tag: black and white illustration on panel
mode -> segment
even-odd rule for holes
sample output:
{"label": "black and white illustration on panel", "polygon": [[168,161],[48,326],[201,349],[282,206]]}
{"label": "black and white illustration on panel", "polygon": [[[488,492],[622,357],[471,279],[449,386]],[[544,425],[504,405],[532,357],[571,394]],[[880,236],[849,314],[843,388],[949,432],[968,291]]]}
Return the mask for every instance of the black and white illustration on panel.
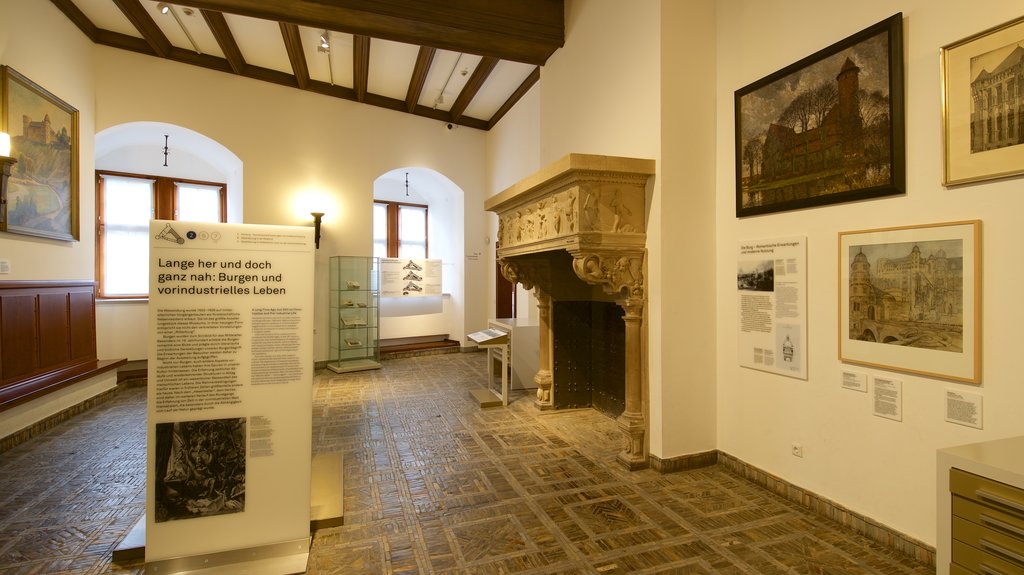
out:
{"label": "black and white illustration on panel", "polygon": [[162,423],[156,424],[156,445],[155,482],[156,522],[160,522],[242,512],[245,508],[246,468],[246,418],[230,418],[224,419]]}

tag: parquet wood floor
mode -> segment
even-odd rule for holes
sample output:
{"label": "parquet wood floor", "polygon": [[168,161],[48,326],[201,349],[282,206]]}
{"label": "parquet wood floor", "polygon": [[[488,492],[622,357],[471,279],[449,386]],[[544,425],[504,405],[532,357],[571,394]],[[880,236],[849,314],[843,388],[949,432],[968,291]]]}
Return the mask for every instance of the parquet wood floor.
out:
{"label": "parquet wood floor", "polygon": [[[315,451],[345,453],[345,525],[315,533],[307,572],[315,574],[435,573],[440,574],[579,574],[658,573],[703,574],[924,575],[933,571],[825,519],[821,519],[718,466],[683,473],[624,472],[613,461],[620,440],[615,422],[592,410],[539,412],[528,393],[517,394],[508,408],[479,409],[467,391],[486,382],[485,354],[469,353],[388,360],[380,370],[339,375],[319,374],[315,388],[313,442]],[[128,388],[93,410],[0,455],[0,574],[52,574],[145,573],[142,565],[111,565],[110,553],[144,511],[145,388]]]}

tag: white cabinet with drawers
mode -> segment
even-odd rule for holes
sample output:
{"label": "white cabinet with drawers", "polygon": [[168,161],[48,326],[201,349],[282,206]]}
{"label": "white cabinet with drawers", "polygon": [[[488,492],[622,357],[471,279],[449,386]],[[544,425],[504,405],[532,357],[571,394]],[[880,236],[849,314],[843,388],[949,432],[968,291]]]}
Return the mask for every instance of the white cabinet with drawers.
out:
{"label": "white cabinet with drawers", "polygon": [[937,528],[936,565],[938,574],[1024,575],[1024,436],[972,444],[939,450],[937,458]]}

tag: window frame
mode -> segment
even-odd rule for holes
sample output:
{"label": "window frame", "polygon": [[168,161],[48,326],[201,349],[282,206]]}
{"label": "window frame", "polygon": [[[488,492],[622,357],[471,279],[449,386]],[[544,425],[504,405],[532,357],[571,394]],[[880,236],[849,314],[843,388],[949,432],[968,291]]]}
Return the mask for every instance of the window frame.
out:
{"label": "window frame", "polygon": [[104,170],[95,170],[96,196],[95,247],[96,258],[95,263],[95,274],[98,300],[148,300],[149,294],[106,295],[104,288],[104,233],[105,229],[104,214],[104,176],[109,176],[153,181],[153,210],[152,219],[177,220],[177,184],[186,184],[219,187],[220,205],[220,223],[227,223],[227,184],[222,182],[214,182],[173,177]]}
{"label": "window frame", "polygon": [[424,212],[424,249],[425,257],[429,259],[429,206],[424,204],[373,199],[373,205],[386,205],[387,213],[387,258],[395,258],[399,257],[400,242],[399,237],[399,212],[402,206],[408,207],[422,208]]}

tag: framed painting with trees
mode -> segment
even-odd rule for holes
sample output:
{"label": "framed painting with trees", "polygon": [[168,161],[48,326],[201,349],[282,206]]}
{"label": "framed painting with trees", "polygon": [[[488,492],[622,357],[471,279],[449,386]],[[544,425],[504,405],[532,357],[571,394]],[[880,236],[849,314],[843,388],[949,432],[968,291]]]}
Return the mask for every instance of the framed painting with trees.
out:
{"label": "framed painting with trees", "polygon": [[736,216],[741,217],[905,193],[905,177],[902,14],[898,13],[735,92],[736,170]]}

